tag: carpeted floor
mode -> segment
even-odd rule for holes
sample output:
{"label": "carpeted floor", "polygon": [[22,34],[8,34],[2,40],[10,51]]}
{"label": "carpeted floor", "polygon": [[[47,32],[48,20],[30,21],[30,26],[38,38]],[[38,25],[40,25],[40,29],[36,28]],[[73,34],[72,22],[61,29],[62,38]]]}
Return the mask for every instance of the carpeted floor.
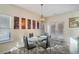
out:
{"label": "carpeted floor", "polygon": [[10,52],[4,53],[7,54],[69,54],[70,52],[69,53],[69,48],[66,44],[64,40],[58,40],[54,39],[56,40],[52,39],[50,41],[50,47],[46,49],[41,48],[43,47],[35,48],[33,49],[28,51],[26,48],[21,48],[14,50]]}
{"label": "carpeted floor", "polygon": [[64,49],[64,51],[61,47],[61,50],[59,47],[59,49],[51,47],[52,48],[47,48],[46,50],[40,47],[41,48],[35,48],[31,50],[27,50],[26,48],[20,48],[16,50],[10,52],[4,53],[7,54],[69,54],[69,50],[68,49]]}

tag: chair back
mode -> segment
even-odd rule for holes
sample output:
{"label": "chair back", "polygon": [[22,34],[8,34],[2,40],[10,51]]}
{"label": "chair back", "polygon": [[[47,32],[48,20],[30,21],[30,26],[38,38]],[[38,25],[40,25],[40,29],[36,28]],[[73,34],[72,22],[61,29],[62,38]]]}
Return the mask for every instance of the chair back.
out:
{"label": "chair back", "polygon": [[28,40],[28,38],[24,36],[23,38],[24,42],[24,47],[27,48],[29,47]]}
{"label": "chair back", "polygon": [[36,47],[36,45],[32,44],[33,45],[29,44],[28,39],[28,38],[24,36],[24,47],[28,49],[28,50],[32,49]]}
{"label": "chair back", "polygon": [[[50,46],[48,38],[48,35],[44,40],[43,38],[42,44],[41,42],[41,47],[43,47],[45,49],[49,47]],[[46,43],[43,42],[44,41],[46,41]]]}
{"label": "chair back", "polygon": [[47,49],[50,45],[49,44],[48,36],[46,39],[46,47]]}

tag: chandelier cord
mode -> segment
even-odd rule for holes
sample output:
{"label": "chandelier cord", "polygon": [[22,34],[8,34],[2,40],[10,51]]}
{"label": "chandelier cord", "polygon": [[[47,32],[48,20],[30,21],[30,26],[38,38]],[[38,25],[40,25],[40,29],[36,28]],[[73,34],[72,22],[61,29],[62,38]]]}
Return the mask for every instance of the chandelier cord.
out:
{"label": "chandelier cord", "polygon": [[43,4],[40,4],[41,8],[41,15],[40,20],[41,22],[45,22],[45,18],[43,14]]}
{"label": "chandelier cord", "polygon": [[41,4],[41,18],[43,15],[43,4]]}

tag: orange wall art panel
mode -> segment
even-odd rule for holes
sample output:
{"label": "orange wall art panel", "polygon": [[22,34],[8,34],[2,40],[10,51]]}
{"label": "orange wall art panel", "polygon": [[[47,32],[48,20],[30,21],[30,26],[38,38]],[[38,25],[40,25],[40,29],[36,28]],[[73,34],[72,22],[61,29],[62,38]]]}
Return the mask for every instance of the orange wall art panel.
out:
{"label": "orange wall art panel", "polygon": [[25,18],[21,18],[21,29],[26,29],[26,19]]}

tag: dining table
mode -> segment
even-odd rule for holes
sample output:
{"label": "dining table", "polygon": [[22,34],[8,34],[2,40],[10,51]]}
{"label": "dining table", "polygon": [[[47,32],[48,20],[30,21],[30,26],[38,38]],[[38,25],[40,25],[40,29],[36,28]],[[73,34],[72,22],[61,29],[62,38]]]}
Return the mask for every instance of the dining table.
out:
{"label": "dining table", "polygon": [[[40,49],[40,45],[42,44],[40,42],[42,42],[43,41],[44,43],[46,43],[45,39],[47,38],[47,36],[37,36],[37,37],[31,37],[31,38],[28,38],[28,43],[29,43],[29,45],[35,44],[34,45],[36,45],[36,49],[38,54],[40,52],[38,51]],[[43,40],[44,40],[44,41]]]}

